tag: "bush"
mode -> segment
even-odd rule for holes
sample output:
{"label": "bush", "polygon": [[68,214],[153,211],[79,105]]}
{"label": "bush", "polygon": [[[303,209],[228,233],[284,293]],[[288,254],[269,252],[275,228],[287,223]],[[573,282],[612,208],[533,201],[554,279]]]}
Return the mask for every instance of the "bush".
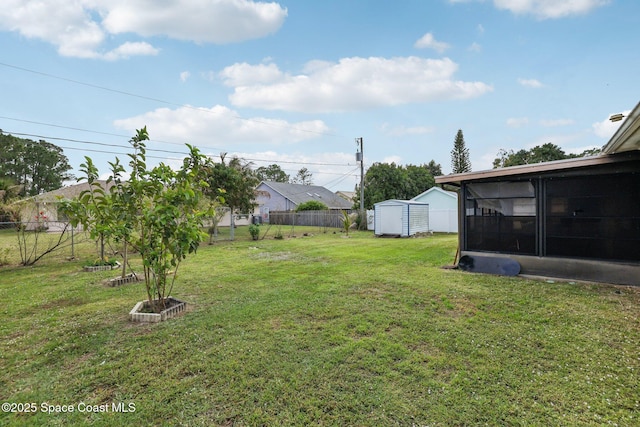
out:
{"label": "bush", "polygon": [[319,201],[313,200],[309,200],[311,201],[304,202],[297,206],[296,211],[298,212],[302,211],[319,210],[328,210],[328,206],[323,203]]}
{"label": "bush", "polygon": [[255,224],[251,224],[249,227],[249,232],[253,240],[258,240],[260,232],[260,228],[259,225]]}

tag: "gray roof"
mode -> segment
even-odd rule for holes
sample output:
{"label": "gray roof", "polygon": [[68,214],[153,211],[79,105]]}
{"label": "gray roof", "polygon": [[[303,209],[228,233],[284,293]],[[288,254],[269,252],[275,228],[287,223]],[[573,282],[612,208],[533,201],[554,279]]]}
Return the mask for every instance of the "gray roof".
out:
{"label": "gray roof", "polygon": [[322,186],[295,184],[267,181],[263,181],[260,185],[265,185],[297,205],[312,200],[323,202],[329,209],[351,209],[353,204]]}

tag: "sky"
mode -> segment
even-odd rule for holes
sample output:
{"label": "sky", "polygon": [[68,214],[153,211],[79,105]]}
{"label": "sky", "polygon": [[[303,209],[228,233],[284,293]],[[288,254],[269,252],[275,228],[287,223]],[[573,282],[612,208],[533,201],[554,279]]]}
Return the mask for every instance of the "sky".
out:
{"label": "sky", "polygon": [[446,174],[451,173],[451,153],[457,131],[462,129],[473,171],[490,169],[500,150],[520,150],[551,142],[570,154],[605,145],[620,124],[608,121],[610,114],[627,113],[639,102],[640,1],[634,0],[402,0],[395,1],[333,0],[284,0],[273,2],[238,0],[4,0],[0,12],[0,128],[4,133],[35,140],[42,139],[62,147],[77,177],[85,155],[91,157],[105,177],[115,156],[126,162],[129,139],[145,125],[149,133],[148,163],[179,165],[189,143],[219,161],[220,152],[250,160],[255,167],[277,164],[292,177],[303,167],[312,173],[313,184],[350,192],[360,180],[360,168],[354,157],[362,137],[365,169],[376,162],[420,165],[435,160]]}

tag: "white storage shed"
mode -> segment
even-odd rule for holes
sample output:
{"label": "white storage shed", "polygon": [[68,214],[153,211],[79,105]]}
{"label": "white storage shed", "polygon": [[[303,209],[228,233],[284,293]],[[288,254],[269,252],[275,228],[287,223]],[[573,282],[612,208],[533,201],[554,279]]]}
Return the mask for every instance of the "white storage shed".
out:
{"label": "white storage shed", "polygon": [[391,236],[408,237],[420,233],[429,231],[429,204],[420,202],[404,200],[388,200],[374,204],[374,234],[378,236],[386,235]]}

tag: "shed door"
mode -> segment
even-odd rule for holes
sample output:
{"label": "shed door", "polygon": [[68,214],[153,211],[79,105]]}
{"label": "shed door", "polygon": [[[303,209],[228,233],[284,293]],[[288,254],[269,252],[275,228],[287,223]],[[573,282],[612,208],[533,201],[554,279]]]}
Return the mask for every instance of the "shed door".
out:
{"label": "shed door", "polygon": [[402,226],[403,206],[392,206],[383,206],[381,210],[381,234],[402,235]]}

